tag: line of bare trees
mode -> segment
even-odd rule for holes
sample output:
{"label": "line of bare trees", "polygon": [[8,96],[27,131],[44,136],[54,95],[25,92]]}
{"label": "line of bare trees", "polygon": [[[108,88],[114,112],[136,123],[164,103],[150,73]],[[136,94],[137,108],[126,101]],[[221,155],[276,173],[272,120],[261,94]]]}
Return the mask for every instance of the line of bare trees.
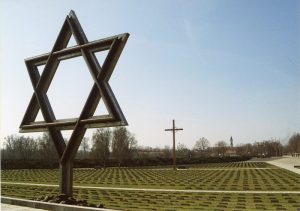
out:
{"label": "line of bare trees", "polygon": [[[230,146],[229,142],[222,141],[218,141],[214,146],[211,146],[209,140],[204,137],[201,138],[196,141],[194,146],[191,150],[185,145],[179,142],[176,148],[176,157],[180,159],[191,160],[197,158],[206,158],[217,157],[221,158],[242,156],[243,157],[264,157],[281,156],[284,154],[288,154],[293,155],[300,152],[300,133],[296,133],[291,136],[287,144],[283,144],[277,139],[273,139],[256,142],[252,143],[240,144],[238,146],[232,147]],[[139,147],[138,150],[140,158],[148,158],[155,157],[168,158],[172,158],[172,152],[170,147],[166,146],[163,148]]]}
{"label": "line of bare trees", "polygon": [[106,166],[107,161],[111,157],[117,160],[118,166],[121,166],[123,161],[133,158],[134,153],[137,147],[137,142],[133,134],[128,131],[125,127],[119,127],[112,130],[100,128],[96,130],[92,137],[92,141],[93,141],[91,150],[90,155],[91,158],[99,160],[102,162],[103,166]]}
{"label": "line of bare trees", "polygon": [[224,141],[220,141],[215,144],[215,146],[211,147],[208,140],[203,137],[198,140],[195,145],[193,149],[194,153],[198,156],[218,156],[222,157],[227,156],[237,156],[262,157],[281,156],[284,154],[289,154],[293,155],[299,153],[300,153],[300,133],[296,133],[291,136],[287,144],[282,144],[279,139],[274,139],[266,140],[258,142],[251,143],[241,144],[235,147],[230,147],[228,143]]}
{"label": "line of bare trees", "polygon": [[[137,141],[132,133],[128,131],[124,126],[111,129],[96,129],[90,141],[88,138],[84,138],[77,153],[76,159],[94,161],[102,166],[111,165],[112,160],[118,166],[126,165],[127,160],[134,165],[145,165],[149,161],[158,160],[162,163],[167,163],[171,161],[172,155],[171,147],[157,148],[145,147],[137,145]],[[279,140],[274,139],[258,142],[242,144],[234,147],[229,147],[229,142],[221,141],[217,142],[214,146],[211,146],[209,140],[203,137],[196,141],[193,149],[189,149],[186,145],[179,143],[176,148],[176,157],[184,162],[197,162],[197,159],[223,158],[240,156],[241,157],[261,157],[280,156],[284,154],[300,154],[300,133],[296,133],[290,137],[287,144],[283,145]],[[2,160],[38,160],[44,163],[49,163],[58,162],[58,157],[53,144],[46,132],[42,136],[35,139],[30,137],[20,136],[9,136],[5,138],[5,142],[1,155]]]}
{"label": "line of bare trees", "polygon": [[30,137],[11,135],[5,138],[5,146],[1,151],[1,158],[3,159],[20,160],[24,160],[39,159],[46,162],[59,159],[58,158],[57,153],[54,147],[53,143],[50,139],[47,133],[45,133],[41,136],[36,139]]}
{"label": "line of bare trees", "polygon": [[[131,159],[137,146],[137,142],[133,134],[128,131],[125,127],[119,127],[112,129],[97,129],[92,136],[92,145],[90,148],[89,139],[85,137],[82,141],[76,156],[77,159],[91,159],[98,160],[104,167],[110,157],[116,160],[119,166],[121,166],[123,161],[126,160]],[[2,160],[39,160],[48,163],[58,162],[58,157],[54,145],[47,133],[44,133],[42,136],[35,139],[31,137],[19,136],[12,135],[5,138],[4,147],[1,151],[1,156]]]}

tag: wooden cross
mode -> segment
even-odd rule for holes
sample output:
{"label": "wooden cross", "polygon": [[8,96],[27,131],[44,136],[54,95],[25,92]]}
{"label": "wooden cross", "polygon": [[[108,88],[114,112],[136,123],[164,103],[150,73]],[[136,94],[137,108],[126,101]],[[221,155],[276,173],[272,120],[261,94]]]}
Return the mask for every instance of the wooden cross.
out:
{"label": "wooden cross", "polygon": [[165,129],[165,131],[172,131],[173,135],[173,169],[176,170],[176,156],[175,152],[176,154],[175,149],[175,133],[180,130],[183,130],[183,128],[176,128],[175,125],[175,120],[173,120],[173,127],[170,129]]}

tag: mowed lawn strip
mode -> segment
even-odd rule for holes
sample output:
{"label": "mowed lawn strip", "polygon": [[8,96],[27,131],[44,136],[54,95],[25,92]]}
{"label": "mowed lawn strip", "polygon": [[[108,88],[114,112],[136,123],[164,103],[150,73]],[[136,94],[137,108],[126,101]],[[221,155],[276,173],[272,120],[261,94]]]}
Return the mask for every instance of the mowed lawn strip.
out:
{"label": "mowed lawn strip", "polygon": [[[238,163],[214,164],[206,164],[184,170],[173,171],[168,169],[130,168],[83,169],[75,169],[74,174],[74,185],[97,187],[101,186],[112,187],[147,188],[186,190],[215,190],[244,191],[250,190],[257,191],[300,191],[300,177],[298,174],[266,164],[260,163],[250,163],[240,162]],[[300,193],[294,193],[212,193],[175,192],[131,190],[116,190],[89,188],[78,188],[74,187],[74,196],[79,199],[85,199],[90,203],[98,204],[103,203],[106,208],[126,210],[235,210],[295,210],[300,207]],[[38,183],[58,185],[58,170],[1,170],[2,182],[23,183]],[[41,196],[52,194],[58,194],[58,187],[52,187],[11,184],[2,183],[1,191],[3,196],[32,199]],[[206,170],[209,168],[215,168],[215,170]],[[265,169],[252,169],[254,168],[267,168]],[[225,169],[221,172],[219,169]]]}
{"label": "mowed lawn strip", "polygon": [[[197,193],[167,192],[157,192],[118,190],[108,190],[82,189],[74,188],[74,196],[77,198],[85,199],[90,203],[98,204],[103,203],[106,208],[128,210],[295,210],[300,207],[300,194],[282,194],[278,193],[274,194],[268,194],[230,193]],[[58,187],[49,187],[27,186],[18,185],[2,184],[2,195],[7,196],[20,198],[33,199],[37,197],[52,194],[58,194]]]}
{"label": "mowed lawn strip", "polygon": [[[109,187],[140,188],[155,188],[172,189],[195,190],[225,190],[242,191],[246,190],[263,191],[300,191],[300,175],[280,168],[262,169],[247,169],[249,166],[243,163],[235,163],[236,169],[218,164],[226,171],[207,170],[201,171],[201,168],[195,169],[180,170],[176,171],[170,170],[148,169],[126,168],[87,169],[75,169],[74,174],[74,185]],[[1,170],[1,180],[5,182],[40,183],[45,184],[58,184],[58,170]],[[251,163],[255,166],[260,165]]]}

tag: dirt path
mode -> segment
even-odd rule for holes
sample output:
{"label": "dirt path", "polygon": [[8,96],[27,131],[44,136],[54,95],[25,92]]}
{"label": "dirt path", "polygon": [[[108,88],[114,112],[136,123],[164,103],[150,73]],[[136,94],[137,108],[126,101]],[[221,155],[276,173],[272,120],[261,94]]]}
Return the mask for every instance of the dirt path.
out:
{"label": "dirt path", "polygon": [[[175,192],[196,193],[243,193],[264,194],[300,194],[300,191],[251,191],[247,190],[243,191],[227,190],[189,190],[169,189],[160,189],[140,188],[128,188],[108,187],[87,186],[73,186],[74,188],[89,189],[113,190],[121,190],[136,191],[157,192]],[[33,186],[52,187],[58,187],[58,185],[46,184],[26,183],[3,182],[2,182],[2,184],[11,184],[29,186]]]}

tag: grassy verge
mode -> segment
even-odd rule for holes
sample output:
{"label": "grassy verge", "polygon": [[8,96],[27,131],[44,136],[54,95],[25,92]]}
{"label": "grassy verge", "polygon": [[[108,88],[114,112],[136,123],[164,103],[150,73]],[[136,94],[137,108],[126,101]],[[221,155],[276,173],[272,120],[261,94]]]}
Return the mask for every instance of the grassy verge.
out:
{"label": "grassy verge", "polygon": [[[160,192],[132,191],[108,190],[84,189],[78,189],[74,188],[74,196],[79,199],[85,199],[90,203],[103,203],[106,208],[128,210],[296,210],[296,208],[300,208],[300,194],[257,194],[211,193],[190,193]],[[52,187],[45,187],[29,186],[13,185],[2,184],[2,195],[21,198],[32,199],[41,195],[54,194],[58,194],[58,188]]]}

